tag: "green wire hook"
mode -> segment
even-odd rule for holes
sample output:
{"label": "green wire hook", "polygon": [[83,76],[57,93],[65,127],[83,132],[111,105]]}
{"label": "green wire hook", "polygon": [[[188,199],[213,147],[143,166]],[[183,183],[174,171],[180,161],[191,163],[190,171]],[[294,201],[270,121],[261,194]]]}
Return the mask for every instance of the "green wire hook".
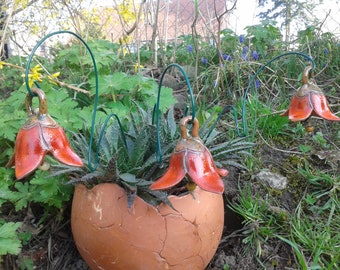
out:
{"label": "green wire hook", "polygon": [[194,121],[196,112],[194,98],[192,89],[187,75],[183,68],[178,64],[174,63],[170,64],[166,67],[161,75],[159,85],[157,99],[156,105],[155,106],[153,115],[154,115],[156,120],[157,140],[157,147],[156,151],[157,159],[160,165],[162,162],[162,154],[160,138],[159,113],[160,96],[163,80],[165,75],[168,69],[172,67],[176,67],[180,70],[184,77],[186,83],[189,90],[191,100],[192,114],[192,122]]}
{"label": "green wire hook", "polygon": [[[55,35],[62,34],[69,34],[74,36],[81,41],[88,51],[91,57],[93,65],[95,77],[95,89],[94,108],[92,116],[91,128],[91,132],[89,145],[88,158],[88,164],[90,171],[94,171],[98,167],[99,161],[98,163],[99,157],[99,149],[104,133],[105,129],[110,118],[114,117],[117,119],[121,132],[124,143],[126,146],[126,141],[125,137],[120,120],[116,114],[112,114],[108,115],[101,130],[96,151],[96,157],[95,164],[96,165],[92,166],[91,155],[91,151],[93,143],[95,124],[96,114],[98,105],[99,93],[99,87],[98,72],[96,62],[93,54],[90,48],[86,42],[77,34],[73,32],[66,30],[60,30],[62,31],[53,32],[47,35],[39,41],[33,49],[31,53],[28,58],[25,71],[25,82],[27,90],[30,95],[35,96],[35,95],[31,90],[29,86],[28,74],[30,69],[30,65],[32,61],[34,55],[36,51],[45,40]],[[34,82],[38,87],[39,87],[38,83]]]}
{"label": "green wire hook", "polygon": [[312,67],[311,71],[315,70],[315,63],[313,59],[307,55],[303,53],[299,52],[288,52],[275,57],[261,66],[251,78],[245,92],[243,97],[242,110],[242,123],[243,135],[241,136],[246,136],[247,132],[247,127],[245,117],[246,119],[245,113],[246,115],[246,104],[248,92],[254,80],[261,71],[267,66],[273,62],[285,56],[290,55],[297,55],[303,57],[312,63]]}
{"label": "green wire hook", "polygon": [[[52,32],[44,37],[36,44],[28,58],[25,71],[25,82],[26,88],[29,94],[33,96],[35,96],[35,95],[31,90],[29,84],[29,76],[28,76],[30,68],[30,65],[37,49],[38,49],[45,40],[55,35],[62,34],[69,34],[74,36],[82,42],[89,52],[94,66],[96,83],[96,93],[98,89],[98,75],[96,63],[93,54],[91,50],[85,41],[78,35],[77,34],[67,30],[62,30],[60,31]],[[34,83],[39,87],[37,82]]]}

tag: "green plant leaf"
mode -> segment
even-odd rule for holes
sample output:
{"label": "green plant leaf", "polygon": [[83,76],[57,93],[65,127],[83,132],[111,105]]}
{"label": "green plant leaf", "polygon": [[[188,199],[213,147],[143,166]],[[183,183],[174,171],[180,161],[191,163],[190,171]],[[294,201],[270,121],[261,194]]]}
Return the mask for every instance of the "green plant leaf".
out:
{"label": "green plant leaf", "polygon": [[301,266],[303,270],[308,270],[308,266],[304,257],[302,253],[296,243],[294,243],[288,239],[279,235],[274,235],[282,241],[290,245],[293,249]]}
{"label": "green plant leaf", "polygon": [[5,202],[7,201],[14,202],[16,197],[14,192],[10,189],[14,183],[13,178],[14,180],[14,170],[12,169],[4,168],[0,168],[0,180],[1,178],[0,185],[0,206]]}
{"label": "green plant leaf", "polygon": [[135,185],[138,181],[135,176],[135,175],[128,173],[122,173],[124,174],[120,174],[119,176],[121,179],[129,184],[131,184]]}
{"label": "green plant leaf", "polygon": [[69,185],[65,185],[63,180],[66,176],[60,176],[50,177],[49,172],[40,171],[36,171],[34,178],[30,180],[30,187],[29,191],[32,196],[33,201],[45,204],[45,205],[54,206],[61,209],[63,202],[68,201],[72,193],[73,188]]}
{"label": "green plant leaf", "polygon": [[168,125],[170,129],[171,138],[173,139],[176,133],[177,129],[177,127],[174,116],[174,111],[173,107],[171,107],[168,112],[167,115],[167,119]]}
{"label": "green plant leaf", "polygon": [[34,269],[34,265],[33,260],[32,258],[23,258],[20,263],[20,270],[32,270]]}
{"label": "green plant leaf", "polygon": [[26,94],[22,88],[20,90],[12,93],[10,97],[4,100],[0,101],[0,112],[1,116],[0,121],[0,126],[4,127],[0,129],[0,137],[8,139],[14,141],[15,137],[21,126],[24,122],[27,116],[27,113],[24,108],[24,103]]}
{"label": "green plant leaf", "polygon": [[14,223],[16,222],[7,222],[9,223],[5,223],[0,226],[0,255],[11,254],[19,254],[21,247],[21,243],[16,233],[16,230],[20,227],[22,223],[20,222]]}
{"label": "green plant leaf", "polygon": [[17,192],[15,192],[15,210],[18,211],[27,206],[28,203],[31,199],[31,195],[29,192],[29,184],[26,182],[16,182],[15,185],[14,185],[17,190]]}

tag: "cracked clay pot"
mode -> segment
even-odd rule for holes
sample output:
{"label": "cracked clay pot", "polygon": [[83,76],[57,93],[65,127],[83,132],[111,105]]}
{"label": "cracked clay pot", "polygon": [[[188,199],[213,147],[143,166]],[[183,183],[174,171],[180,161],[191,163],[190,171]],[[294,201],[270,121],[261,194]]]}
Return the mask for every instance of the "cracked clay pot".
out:
{"label": "cracked clay pot", "polygon": [[128,209],[128,201],[126,193],[121,187],[113,183],[102,183],[90,189],[81,184],[76,186],[73,200],[71,221],[73,236],[79,252],[91,269],[151,270],[169,269],[178,270],[204,270],[214,255],[221,239],[224,222],[224,205],[222,195],[205,191],[197,187],[192,193],[181,196],[168,196],[175,210],[163,203],[155,207],[147,203],[137,196],[132,207]]}

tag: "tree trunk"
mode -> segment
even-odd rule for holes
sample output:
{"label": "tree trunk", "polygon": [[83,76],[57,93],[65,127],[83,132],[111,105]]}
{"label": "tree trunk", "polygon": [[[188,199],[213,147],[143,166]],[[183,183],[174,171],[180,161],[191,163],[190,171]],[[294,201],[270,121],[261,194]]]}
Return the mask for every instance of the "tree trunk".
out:
{"label": "tree trunk", "polygon": [[153,30],[152,33],[152,41],[151,45],[153,53],[154,53],[155,64],[156,68],[158,66],[157,61],[157,40],[158,22],[158,17],[160,2],[160,0],[157,0],[156,4],[156,8],[154,16]]}
{"label": "tree trunk", "polygon": [[7,42],[6,33],[6,18],[7,16],[5,12],[3,11],[1,11],[2,9],[0,5],[0,61],[8,58],[9,56],[9,47]]}

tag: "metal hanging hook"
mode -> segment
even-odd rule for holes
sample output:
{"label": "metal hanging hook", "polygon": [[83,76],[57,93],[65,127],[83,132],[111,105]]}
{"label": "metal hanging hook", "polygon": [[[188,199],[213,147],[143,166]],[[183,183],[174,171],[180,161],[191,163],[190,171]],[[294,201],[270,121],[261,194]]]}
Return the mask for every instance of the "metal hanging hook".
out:
{"label": "metal hanging hook", "polygon": [[167,66],[162,73],[160,79],[158,91],[157,100],[154,110],[154,114],[156,122],[157,138],[157,146],[156,151],[157,159],[159,163],[162,163],[162,155],[160,137],[159,115],[160,94],[164,77],[168,69],[172,68],[170,67],[175,67],[179,69],[183,75],[188,88],[190,94],[191,102],[192,117],[191,121],[194,123],[195,116],[196,112],[194,99],[193,92],[191,87],[190,82],[185,71],[184,70],[179,64],[174,63]]}
{"label": "metal hanging hook", "polygon": [[34,114],[34,111],[32,107],[32,97],[37,95],[39,98],[39,114],[45,113],[44,104],[46,104],[46,114],[47,112],[47,106],[45,96],[42,90],[38,91],[39,85],[35,81],[35,83],[38,88],[31,89],[29,85],[29,77],[28,75],[33,57],[36,51],[41,45],[45,40],[55,35],[62,34],[69,34],[74,36],[81,41],[88,51],[90,55],[93,64],[95,79],[95,90],[94,107],[92,116],[90,138],[89,144],[88,159],[88,164],[90,171],[95,171],[99,164],[99,155],[100,145],[104,135],[108,122],[111,118],[115,118],[118,122],[123,142],[126,146],[127,144],[124,132],[120,121],[118,116],[113,113],[107,116],[105,120],[99,135],[98,143],[95,155],[95,161],[93,166],[91,159],[91,151],[92,149],[95,130],[95,126],[96,114],[98,105],[99,93],[99,87],[98,72],[96,62],[93,54],[90,48],[86,42],[78,35],[70,31],[64,30],[66,31],[59,31],[51,33],[47,35],[39,41],[33,49],[28,59],[25,72],[25,82],[28,93],[27,96],[26,108],[29,113]]}
{"label": "metal hanging hook", "polygon": [[[93,54],[91,50],[85,41],[78,35],[77,34],[70,31],[65,30],[61,30],[61,31],[52,32],[41,39],[35,46],[31,52],[28,58],[25,70],[25,82],[26,88],[29,94],[33,96],[35,96],[29,85],[29,72],[31,63],[35,54],[37,50],[42,44],[44,41],[51,37],[55,35],[62,34],[69,34],[74,36],[83,43],[83,44],[87,49],[89,51],[94,67],[95,72],[97,69],[95,60]],[[98,75],[96,71],[95,74],[96,85],[98,85]],[[39,88],[39,84],[35,82],[36,86]]]}
{"label": "metal hanging hook", "polygon": [[246,119],[246,103],[248,92],[255,79],[262,70],[270,64],[275,61],[283,57],[290,55],[295,55],[300,56],[311,62],[312,64],[310,71],[314,71],[315,69],[315,63],[313,59],[309,56],[303,53],[299,52],[288,52],[275,57],[261,66],[251,78],[245,92],[243,97],[242,108],[242,125],[243,133],[242,137],[247,135],[247,127],[245,117]]}
{"label": "metal hanging hook", "polygon": [[[30,90],[32,91],[32,93],[36,96],[38,96],[39,102],[39,108],[38,115],[44,115],[48,113],[48,109],[46,97],[45,93],[40,89],[38,88],[34,88]],[[32,101],[33,97],[32,95],[28,93],[26,96],[25,103],[26,110],[29,116],[33,114],[35,114],[35,112],[32,106]]]}
{"label": "metal hanging hook", "polygon": [[190,116],[185,116],[187,117],[182,118],[180,122],[180,134],[182,139],[187,139],[188,137],[188,131],[186,127],[186,125],[190,122],[192,122],[191,136],[197,138],[199,138],[199,123],[197,119],[198,118],[194,118],[193,122]]}

